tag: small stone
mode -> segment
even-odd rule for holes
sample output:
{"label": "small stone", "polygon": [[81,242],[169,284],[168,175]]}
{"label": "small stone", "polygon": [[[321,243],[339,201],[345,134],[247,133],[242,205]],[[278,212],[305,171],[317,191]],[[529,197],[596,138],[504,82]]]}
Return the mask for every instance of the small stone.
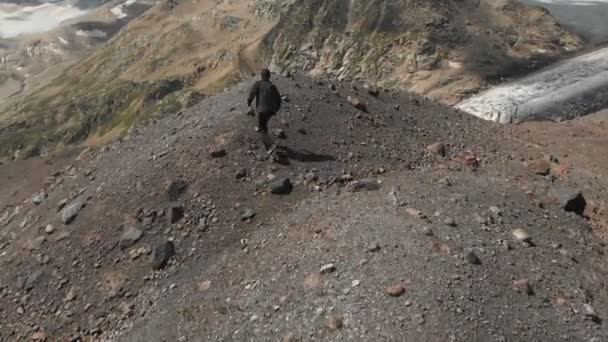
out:
{"label": "small stone", "polygon": [[379,243],[376,242],[369,245],[367,249],[368,252],[376,252],[380,251],[381,247]]}
{"label": "small stone", "polygon": [[521,242],[530,242],[531,238],[527,231],[526,231],[522,229],[516,229],[512,231],[512,235],[516,238],[515,239]]}
{"label": "small stone", "polygon": [[274,129],[273,132],[274,136],[278,138],[279,139],[286,139],[287,137],[286,133],[281,129]]}
{"label": "small stone", "polygon": [[258,320],[259,318],[259,316],[254,314],[254,316],[253,314],[250,318],[250,322],[254,322]]}
{"label": "small stone", "polygon": [[600,323],[601,321],[599,317],[593,307],[589,304],[584,304],[584,310],[585,318],[590,320],[596,323]]}
{"label": "small stone", "polygon": [[177,223],[180,220],[184,217],[184,210],[183,206],[179,203],[173,202],[175,203],[170,204],[168,210],[168,219],[171,224]]}
{"label": "small stone", "polygon": [[423,219],[427,217],[421,212],[421,211],[414,208],[407,208],[406,211],[407,214],[413,217],[419,219]]}
{"label": "small stone", "polygon": [[42,331],[40,331],[31,335],[30,339],[33,341],[46,341],[48,337],[48,334]]}
{"label": "small stone", "polygon": [[336,271],[336,267],[334,264],[330,263],[329,264],[323,265],[320,270],[320,273],[323,274],[327,274],[332,273]]}
{"label": "small stone", "polygon": [[351,285],[354,289],[354,287],[358,287],[360,284],[360,280],[353,280],[351,283]]}
{"label": "small stone", "polygon": [[217,148],[210,150],[209,155],[210,153],[211,158],[219,158],[224,157],[228,154],[227,153],[224,148]]}
{"label": "small stone", "polygon": [[370,191],[376,191],[380,189],[380,185],[379,184],[376,180],[370,179],[364,179],[362,180],[357,181],[350,183],[347,187],[347,191],[353,192]]}
{"label": "small stone", "polygon": [[341,329],[343,326],[343,318],[340,314],[332,313],[327,318],[327,325],[329,329],[333,331]]}
{"label": "small stone", "polygon": [[444,157],[446,154],[446,148],[444,144],[440,142],[438,142],[427,146],[427,150],[432,153],[439,156]]}
{"label": "small stone", "polygon": [[44,191],[32,197],[31,202],[36,205],[39,205],[46,199],[47,195]]}
{"label": "small stone", "polygon": [[492,206],[490,208],[489,206],[490,213],[491,211],[494,215],[498,216],[501,216],[502,214],[502,213],[501,209],[496,206]]}
{"label": "small stone", "polygon": [[405,289],[406,290],[404,286],[400,284],[398,284],[386,288],[386,290],[385,290],[388,295],[394,297],[398,297],[405,293]]}
{"label": "small stone", "polygon": [[198,290],[202,292],[209,290],[209,289],[211,285],[211,281],[207,280],[208,281],[204,281],[200,283],[199,282]]}
{"label": "small stone", "polygon": [[25,309],[24,311],[23,307],[19,306],[16,310],[17,314],[22,315],[25,313]]}
{"label": "small stone", "polygon": [[85,201],[81,199],[78,199],[73,202],[63,209],[61,216],[61,220],[65,225],[69,224],[73,221],[80,211],[85,205]]}
{"label": "small stone", "polygon": [[528,295],[533,295],[534,293],[532,288],[528,280],[529,279],[521,279],[513,282],[514,289],[521,293],[524,293]]}
{"label": "small stone", "polygon": [[70,302],[76,299],[77,297],[76,289],[71,287],[67,294],[65,298],[66,303],[67,302]]}
{"label": "small stone", "polygon": [[155,246],[152,252],[151,257],[151,262],[152,268],[156,270],[164,268],[167,264],[171,257],[175,256],[175,247],[172,241],[166,241]]}
{"label": "small stone", "polygon": [[369,95],[376,97],[378,97],[380,93],[380,91],[378,87],[371,85],[366,85],[365,87]]}
{"label": "small stone", "polygon": [[119,243],[119,248],[124,251],[125,250],[132,247],[136,243],[141,239],[143,235],[142,231],[134,227],[130,226],[131,227],[127,227],[120,238]]}
{"label": "small stone", "polygon": [[241,179],[247,177],[248,173],[247,169],[243,168],[241,168],[236,172],[235,177],[237,179]]}
{"label": "small stone", "polygon": [[539,175],[545,176],[549,174],[551,169],[551,165],[550,164],[547,160],[544,160],[540,159],[542,160],[537,160],[533,161],[528,164],[528,169],[533,173]]}
{"label": "small stone", "polygon": [[22,287],[27,291],[33,289],[42,275],[43,274],[41,270],[36,270],[28,275],[26,279],[25,277],[25,282],[21,283],[23,285],[18,287]]}
{"label": "small stone", "polygon": [[427,236],[434,236],[434,232],[433,231],[430,227],[426,227],[426,226],[422,228],[422,233]]}
{"label": "small stone", "polygon": [[244,221],[250,220],[254,218],[256,216],[256,212],[252,209],[248,209],[250,208],[246,209],[241,213],[241,220]]}
{"label": "small stone", "polygon": [[564,210],[568,212],[573,212],[577,214],[583,216],[587,203],[585,199],[580,191],[561,187],[563,188],[557,188],[552,191],[553,197],[557,200],[560,207]]}
{"label": "small stone", "polygon": [[451,218],[446,218],[443,222],[444,225],[451,227],[456,227],[457,225],[455,221]]}
{"label": "small stone", "polygon": [[272,182],[270,186],[272,195],[273,194],[280,195],[286,195],[291,193],[293,189],[293,185],[290,180],[289,178],[281,178]]}
{"label": "small stone", "polygon": [[544,157],[544,160],[554,163],[559,163],[559,162],[558,158],[554,155],[550,154],[544,154],[543,159]]}
{"label": "small stone", "polygon": [[355,97],[349,96],[347,98],[348,103],[355,108],[362,111],[367,111],[367,106],[365,102]]}
{"label": "small stone", "polygon": [[468,251],[465,256],[467,261],[471,264],[475,265],[479,265],[481,264],[481,260],[479,258],[474,252],[475,251]]}
{"label": "small stone", "polygon": [[52,224],[48,224],[44,229],[45,233],[50,234],[52,234],[55,230],[54,226]]}

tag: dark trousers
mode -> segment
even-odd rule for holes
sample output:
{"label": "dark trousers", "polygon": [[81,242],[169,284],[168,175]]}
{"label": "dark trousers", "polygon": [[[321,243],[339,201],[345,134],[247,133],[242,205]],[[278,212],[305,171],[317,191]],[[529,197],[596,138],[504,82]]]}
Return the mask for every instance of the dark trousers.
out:
{"label": "dark trousers", "polygon": [[268,112],[260,112],[258,115],[258,125],[259,129],[263,132],[268,132],[268,123],[271,117],[274,116],[274,113]]}
{"label": "dark trousers", "polygon": [[268,123],[271,117],[275,115],[275,113],[269,112],[261,112],[259,113],[258,114],[258,126],[262,135],[262,137],[263,143],[266,149],[268,149],[273,146],[273,142],[271,136],[268,130]]}

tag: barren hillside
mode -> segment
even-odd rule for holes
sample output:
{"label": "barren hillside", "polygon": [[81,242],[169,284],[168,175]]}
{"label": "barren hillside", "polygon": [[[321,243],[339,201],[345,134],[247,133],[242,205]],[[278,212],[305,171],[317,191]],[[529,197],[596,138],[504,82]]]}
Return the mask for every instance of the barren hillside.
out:
{"label": "barren hillside", "polygon": [[[19,161],[0,165],[0,331],[0,341],[38,340],[103,341],[207,341],[216,340],[311,341],[375,340],[452,341],[604,341],[608,336],[604,320],[608,315],[606,245],[593,233],[587,217],[593,214],[583,201],[596,202],[593,193],[577,194],[577,180],[562,176],[560,162],[511,139],[511,130],[406,94],[384,91],[372,96],[359,84],[315,82],[302,77],[280,78],[276,81],[286,100],[282,112],[271,122],[282,153],[268,157],[242,103],[252,81],[242,83],[187,110],[137,127],[110,145],[52,159]],[[367,111],[359,111],[347,103],[348,95],[366,102]]]}
{"label": "barren hillside", "polygon": [[285,0],[218,1],[198,0],[191,2],[167,1],[157,5],[129,24],[102,48],[63,72],[50,83],[9,107],[0,117],[0,149],[4,155],[19,157],[48,153],[57,147],[82,143],[98,144],[122,135],[135,122],[175,112],[246,77],[263,65],[270,65],[280,72],[305,72],[315,77],[326,76],[342,80],[363,79],[386,87],[406,89],[450,104],[496,80],[529,70],[577,50],[583,44],[578,37],[563,30],[544,9],[525,7],[514,1],[416,1],[412,0],[384,1],[309,0],[295,3]]}

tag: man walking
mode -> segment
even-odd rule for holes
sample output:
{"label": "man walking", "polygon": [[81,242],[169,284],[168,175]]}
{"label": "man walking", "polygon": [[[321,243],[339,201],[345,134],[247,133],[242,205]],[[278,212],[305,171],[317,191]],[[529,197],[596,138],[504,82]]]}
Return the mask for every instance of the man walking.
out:
{"label": "man walking", "polygon": [[263,136],[262,138],[266,149],[271,149],[273,145],[272,139],[268,131],[268,123],[271,117],[275,115],[279,110],[281,106],[281,97],[276,87],[270,80],[270,71],[267,69],[263,69],[261,73],[261,80],[256,82],[252,87],[249,94],[247,101],[249,108],[254,98],[256,99],[256,111],[258,115],[258,126],[256,127],[256,131],[261,132]]}

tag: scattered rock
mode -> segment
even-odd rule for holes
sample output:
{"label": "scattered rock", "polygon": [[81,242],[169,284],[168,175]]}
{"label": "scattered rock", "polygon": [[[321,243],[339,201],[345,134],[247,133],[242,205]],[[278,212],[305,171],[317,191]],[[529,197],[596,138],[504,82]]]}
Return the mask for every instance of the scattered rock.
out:
{"label": "scattered rock", "polygon": [[36,205],[39,205],[46,199],[47,195],[44,191],[32,197],[31,202]]}
{"label": "scattered rock", "polygon": [[481,261],[474,251],[468,251],[465,256],[466,260],[471,264],[476,265],[481,265]]}
{"label": "scattered rock", "polygon": [[68,201],[68,200],[69,199],[65,198],[63,199],[58,203],[57,208],[57,212],[61,211],[66,205]]}
{"label": "scattered rock", "polygon": [[367,111],[367,106],[365,102],[355,97],[349,96],[347,98],[348,103],[355,108],[362,111]]}
{"label": "scattered rock", "polygon": [[63,224],[70,224],[75,218],[81,210],[85,205],[85,201],[82,199],[77,199],[63,209],[61,216],[61,220]]}
{"label": "scattered rock", "polygon": [[70,302],[74,301],[77,297],[76,289],[72,287],[70,289],[66,295],[65,300],[65,302]]}
{"label": "scattered rock", "polygon": [[554,155],[550,154],[544,154],[543,159],[544,157],[544,160],[554,163],[559,163],[559,162],[558,158]]}
{"label": "scattered rock", "polygon": [[320,270],[320,273],[323,274],[327,274],[332,273],[336,271],[336,267],[334,264],[330,263],[329,264],[323,265]]}
{"label": "scattered rock", "polygon": [[551,166],[548,160],[541,159],[540,160],[536,160],[529,163],[527,167],[532,173],[545,176],[549,174],[551,170]]}
{"label": "scattered rock", "polygon": [[532,288],[528,280],[529,279],[521,279],[513,282],[514,289],[521,293],[524,293],[528,295],[533,295],[534,293]]}
{"label": "scattered rock", "polygon": [[293,185],[290,180],[289,178],[281,178],[272,182],[270,186],[272,195],[273,194],[280,195],[286,195],[291,193],[293,189]]}
{"label": "scattered rock", "polygon": [[354,280],[351,282],[351,286],[354,288],[359,286],[360,284],[360,280]]}
{"label": "scattered rock", "polygon": [[52,224],[48,224],[44,229],[45,233],[50,234],[52,234],[55,230],[54,226]]}
{"label": "scattered rock", "polygon": [[376,191],[380,189],[380,186],[376,180],[368,179],[364,179],[350,183],[347,187],[347,190],[351,192],[372,191]]}
{"label": "scattered rock", "polygon": [[23,285],[18,287],[22,288],[21,287],[27,291],[32,290],[38,282],[39,280],[42,275],[42,271],[40,270],[36,270],[28,275],[24,282],[22,282]]}
{"label": "scattered rock", "polygon": [[455,221],[451,218],[446,218],[443,222],[444,225],[451,227],[456,227],[457,225]]}
{"label": "scattered rock", "polygon": [[502,213],[501,209],[496,206],[490,206],[489,208],[490,212],[496,216],[501,216],[502,214]]}
{"label": "scattered rock", "polygon": [[142,238],[143,234],[144,233],[140,230],[134,227],[130,226],[131,227],[127,227],[120,238],[119,243],[119,248],[124,251],[125,250],[133,246],[138,241]]}
{"label": "scattered rock", "polygon": [[171,225],[172,224],[176,223],[184,217],[184,210],[183,206],[179,203],[172,203],[169,205],[168,212],[168,219]]}
{"label": "scattered rock", "polygon": [[42,331],[40,331],[31,335],[30,339],[33,341],[46,341],[48,337],[48,334]]}
{"label": "scattered rock", "polygon": [[433,231],[430,227],[426,226],[422,228],[422,233],[427,236],[434,236],[434,232]]}
{"label": "scattered rock", "polygon": [[531,238],[528,232],[522,229],[516,229],[512,231],[512,235],[516,238],[515,239],[521,242],[525,242],[527,243],[531,241]]}
{"label": "scattered rock", "polygon": [[423,219],[427,217],[421,212],[421,211],[414,208],[407,208],[406,211],[407,214],[413,217],[419,219]]}
{"label": "scattered rock", "polygon": [[235,177],[237,179],[241,179],[247,177],[248,173],[247,169],[243,168],[241,168],[236,172]]}
{"label": "scattered rock", "polygon": [[215,148],[211,150],[210,149],[209,155],[210,153],[211,158],[218,158],[225,157],[227,154],[226,150],[222,148]]}
{"label": "scattered rock", "polygon": [[376,252],[380,251],[381,247],[379,243],[373,243],[369,245],[367,249],[368,252]]}
{"label": "scattered rock", "polygon": [[371,85],[366,85],[365,88],[370,96],[378,97],[380,93],[380,91],[378,87]]}
{"label": "scattered rock", "polygon": [[596,323],[600,323],[601,321],[599,317],[594,309],[591,305],[586,303],[586,304],[582,305],[584,306],[584,312],[585,318],[590,320]]}
{"label": "scattered rock", "polygon": [[439,156],[444,157],[446,154],[446,148],[444,144],[440,142],[438,142],[427,146],[427,150],[432,153]]}
{"label": "scattered rock", "polygon": [[342,315],[335,313],[331,313],[327,318],[327,325],[329,329],[333,331],[341,329],[343,326],[343,319]]}
{"label": "scattered rock", "polygon": [[560,207],[564,210],[568,212],[573,212],[579,215],[583,215],[586,207],[587,203],[585,199],[580,191],[568,188],[563,187],[553,189],[553,197],[557,200]]}
{"label": "scattered rock", "polygon": [[386,288],[386,290],[385,290],[388,295],[394,297],[398,297],[405,293],[405,289],[406,290],[404,286],[400,284],[398,284]]}
{"label": "scattered rock", "polygon": [[178,200],[181,195],[186,191],[188,184],[188,183],[183,180],[179,179],[172,181],[167,188],[167,195],[170,201],[174,201]]}
{"label": "scattered rock", "polygon": [[151,256],[151,265],[154,270],[158,270],[164,268],[167,264],[171,257],[175,256],[175,247],[172,241],[166,241],[156,245],[153,249]]}
{"label": "scattered rock", "polygon": [[256,212],[252,209],[246,208],[241,214],[241,220],[244,221],[252,219],[256,216]]}
{"label": "scattered rock", "polygon": [[286,139],[287,137],[286,132],[285,134],[284,130],[280,129],[276,128],[278,129],[274,129],[273,132],[274,136],[279,139]]}

